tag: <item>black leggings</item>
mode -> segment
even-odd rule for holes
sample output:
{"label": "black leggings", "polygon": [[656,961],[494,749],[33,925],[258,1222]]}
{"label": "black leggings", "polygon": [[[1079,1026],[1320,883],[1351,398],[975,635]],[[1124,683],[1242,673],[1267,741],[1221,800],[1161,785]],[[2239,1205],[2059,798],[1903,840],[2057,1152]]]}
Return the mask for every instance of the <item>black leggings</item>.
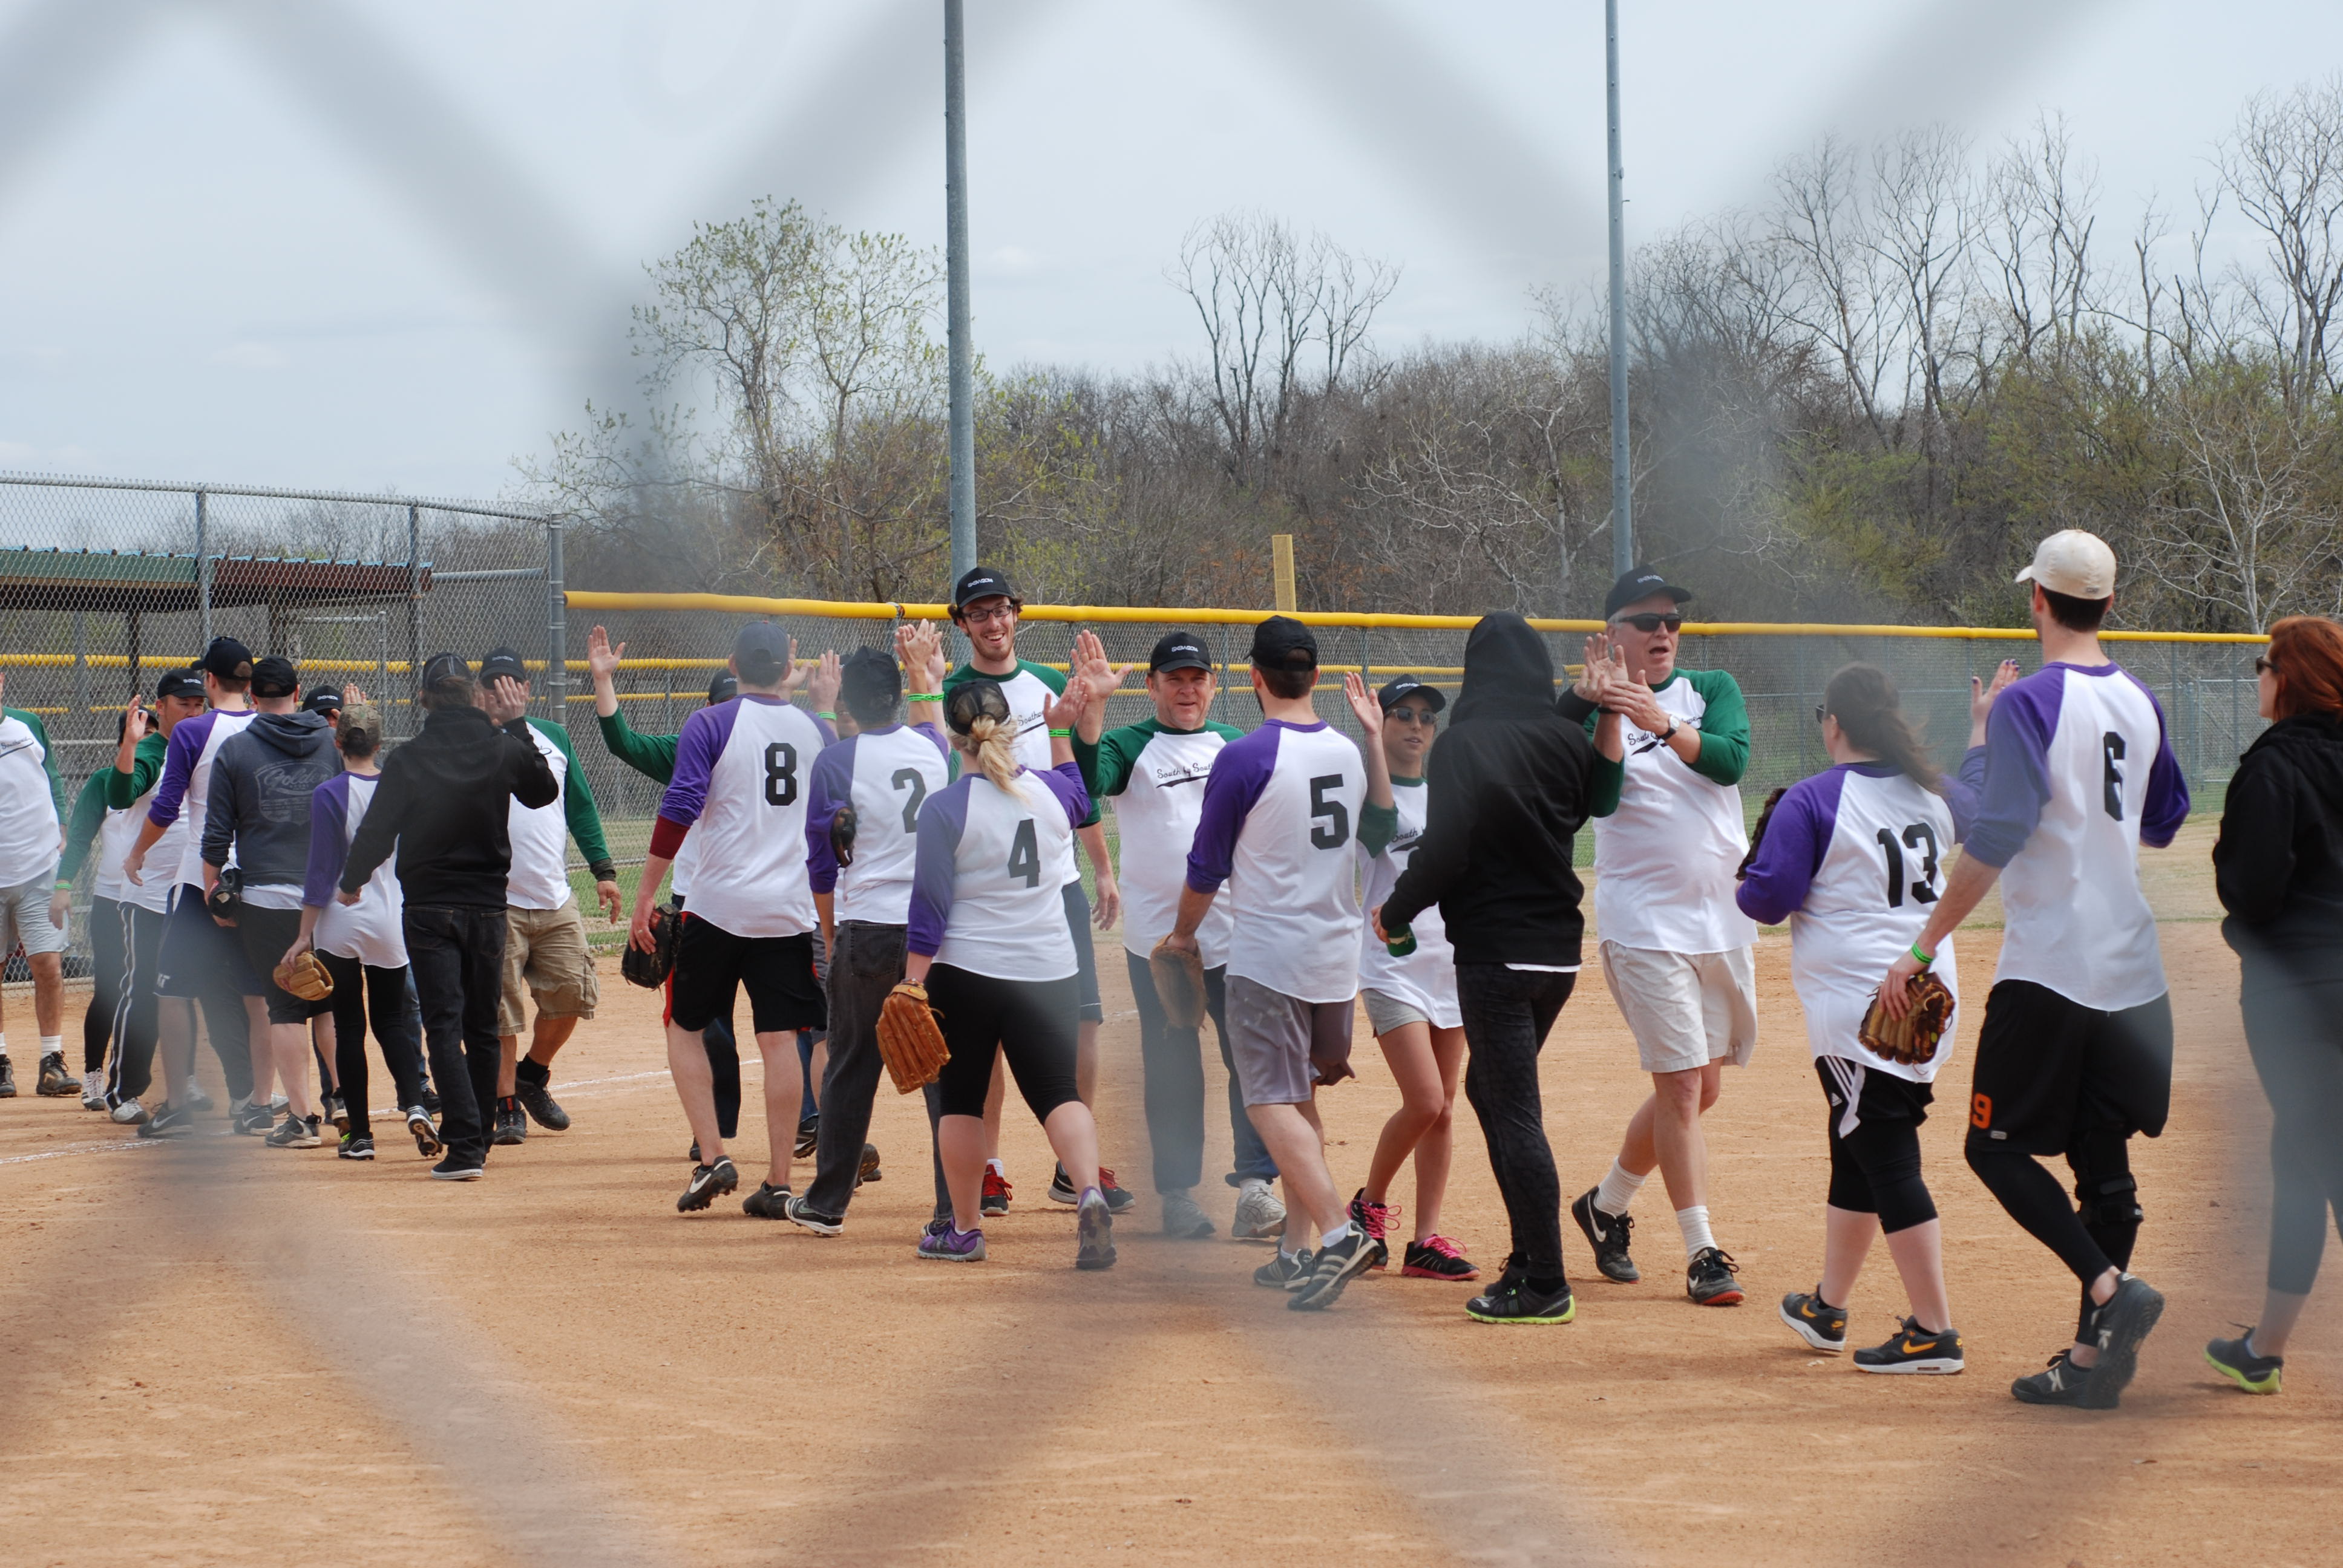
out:
{"label": "black leggings", "polygon": [[1043,981],[994,979],[939,963],[930,969],[926,983],[930,1003],[941,1016],[941,1027],[950,1055],[938,1080],[938,1114],[981,1117],[990,1085],[996,1046],[1006,1060],[1018,1089],[1038,1121],[1044,1121],[1062,1104],[1078,1100],[1075,1073],[1080,989],[1077,977]]}
{"label": "black leggings", "polygon": [[407,968],[379,968],[321,950],[317,954],[334,982],[331,1008],[335,1029],[337,1085],[349,1117],[351,1137],[370,1137],[367,1065],[365,1046],[369,1016],[386,1063],[392,1075],[398,1106],[403,1110],[421,1104],[422,1060],[419,1016],[409,1004]]}
{"label": "black leggings", "polygon": [[2343,978],[2306,978],[2300,967],[2265,957],[2248,959],[2244,967],[2241,1003],[2250,1054],[2273,1111],[2270,1159],[2274,1186],[2267,1286],[2272,1292],[2300,1295],[2310,1292],[2319,1267],[2330,1205],[2343,1224]]}
{"label": "black leggings", "polygon": [[1560,1222],[1561,1189],[1543,1121],[1537,1065],[1544,1040],[1574,988],[1576,974],[1511,970],[1501,963],[1457,964],[1460,1010],[1470,1050],[1463,1087],[1484,1133],[1494,1176],[1508,1214],[1512,1245],[1511,1265],[1534,1282],[1564,1278]]}
{"label": "black leggings", "polygon": [[83,1020],[85,1080],[102,1074],[106,1066],[108,1044],[113,1035],[116,1010],[126,982],[126,920],[119,901],[93,896],[87,916],[92,967],[92,995]]}
{"label": "black leggings", "polygon": [[1877,1215],[1883,1233],[1892,1234],[1939,1217],[1922,1176],[1918,1128],[1926,1121],[1928,1088],[1836,1057],[1816,1057],[1815,1063],[1830,1108],[1827,1139],[1831,1159],[1828,1205],[1845,1211]]}
{"label": "black leggings", "polygon": [[2055,1176],[2031,1154],[2019,1151],[1996,1150],[1968,1144],[1967,1163],[2014,1220],[2065,1261],[2082,1284],[2077,1342],[2089,1335],[2094,1311],[2089,1288],[2108,1268],[2127,1269],[2144,1217],[2128,1162],[2129,1121],[2087,1095],[2064,1157],[2075,1177],[2075,1202],[2071,1205]]}

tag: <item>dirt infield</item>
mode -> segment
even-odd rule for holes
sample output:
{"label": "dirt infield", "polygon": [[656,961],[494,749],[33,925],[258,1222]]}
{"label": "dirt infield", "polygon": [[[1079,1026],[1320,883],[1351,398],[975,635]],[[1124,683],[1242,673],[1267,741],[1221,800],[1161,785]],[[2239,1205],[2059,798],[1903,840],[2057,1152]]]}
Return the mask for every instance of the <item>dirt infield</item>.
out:
{"label": "dirt infield", "polygon": [[[2197,1359],[2202,1341],[2258,1307],[2266,1203],[2265,1112],[2236,1022],[2235,967],[2181,870],[2162,904],[2181,1047],[2172,1131],[2137,1155],[2148,1220],[2137,1265],[2172,1302],[2122,1412],[2095,1415],[2016,1406],[2006,1384],[2039,1365],[2072,1325],[2073,1284],[2006,1221],[1959,1162],[1961,1063],[1925,1136],[1971,1370],[1957,1379],[1870,1379],[1809,1352],[1775,1321],[1772,1302],[1818,1271],[1825,1169],[1820,1105],[1778,937],[1759,949],[1765,1044],[1709,1119],[1716,1221],[1752,1298],[1736,1311],[1689,1306],[1658,1182],[1638,1202],[1643,1285],[1593,1281],[1574,1231],[1566,1237],[1583,1305],[1574,1326],[1501,1331],[1462,1316],[1463,1287],[1376,1275],[1318,1319],[1248,1283],[1259,1248],[1152,1236],[1147,1199],[1121,1228],[1121,1266],[1101,1277],[1072,1271],[1072,1212],[1046,1203],[1047,1150],[1012,1101],[1007,1155],[1019,1200],[977,1269],[925,1264],[910,1250],[930,1202],[920,1102],[882,1090],[874,1135],[888,1161],[836,1241],[719,1210],[678,1216],[685,1142],[647,995],[611,983],[556,1081],[577,1127],[497,1154],[483,1183],[437,1185],[390,1128],[371,1167],[219,1137],[145,1148],[67,1101],[0,1105],[0,1540],[22,1564],[256,1562],[748,1563],[1214,1562],[2281,1563],[2325,1559],[2342,1488],[2343,1337],[2331,1291],[2306,1319],[2280,1399],[2237,1396]],[[1641,1088],[1624,1030],[1592,970],[1545,1050],[1547,1119],[1570,1191],[1594,1181]],[[1136,1039],[1120,964],[1111,961],[1101,1122],[1126,1183],[1146,1187]],[[1362,1028],[1363,1081],[1325,1096],[1338,1177],[1353,1184],[1394,1091]],[[1468,1118],[1446,1225],[1485,1266],[1503,1260],[1502,1211]],[[1855,1305],[1857,1339],[1885,1338],[1903,1303],[1883,1248]],[[1973,983],[1985,976],[1996,933],[1962,938]],[[753,1182],[764,1130],[749,1114],[740,1163]]]}

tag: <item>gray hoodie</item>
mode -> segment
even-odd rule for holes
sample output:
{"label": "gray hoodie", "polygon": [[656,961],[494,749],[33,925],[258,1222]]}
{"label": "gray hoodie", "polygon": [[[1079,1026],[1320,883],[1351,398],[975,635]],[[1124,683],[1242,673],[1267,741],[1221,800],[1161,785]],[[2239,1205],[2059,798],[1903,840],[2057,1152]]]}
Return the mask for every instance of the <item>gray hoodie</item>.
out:
{"label": "gray hoodie", "polygon": [[287,714],[263,713],[224,745],[215,759],[209,783],[202,853],[206,864],[224,868],[233,851],[246,893],[257,887],[290,887],[297,895],[306,878],[310,833],[310,800],[316,788],[343,769],[327,719],[317,713],[301,711]]}

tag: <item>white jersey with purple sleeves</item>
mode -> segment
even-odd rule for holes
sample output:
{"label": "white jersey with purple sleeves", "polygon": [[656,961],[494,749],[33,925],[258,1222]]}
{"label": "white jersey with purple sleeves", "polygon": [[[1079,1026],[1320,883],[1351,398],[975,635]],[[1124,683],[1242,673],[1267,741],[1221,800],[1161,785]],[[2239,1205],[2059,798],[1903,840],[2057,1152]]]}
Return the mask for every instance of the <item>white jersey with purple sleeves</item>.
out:
{"label": "white jersey with purple sleeves", "polygon": [[2118,665],[2080,666],[2053,663],[2009,686],[1996,700],[1988,720],[1982,800],[1966,851],[2000,870],[2006,928],[1996,978],[2037,983],[2086,1008],[2110,1012],[2145,1004],[2167,991],[2152,910],[2138,882],[2137,848],[2167,845],[2189,812],[2189,794],[2167,737],[2159,704],[2145,686]]}
{"label": "white jersey with purple sleeves", "polygon": [[972,770],[929,799],[918,815],[916,873],[909,909],[908,950],[973,974],[1006,980],[1045,981],[1068,979],[1079,972],[1061,891],[1072,859],[1073,829],[1088,815],[1091,805],[1077,768],[1071,761],[1042,772],[1021,769],[1006,792]]}
{"label": "white jersey with purple sleeves", "polygon": [[[812,892],[833,894],[833,920],[894,925],[907,924],[917,859],[917,824],[925,802],[947,789],[949,769],[944,742],[931,727],[894,725],[863,731],[826,749],[814,766],[806,839]],[[831,843],[830,826],[840,808],[851,807],[855,823],[850,865],[840,867]]]}
{"label": "white jersey with purple sleeves", "polygon": [[[211,710],[182,720],[170,734],[164,769],[148,810],[148,819],[166,829],[185,819],[186,843],[176,869],[177,881],[200,890],[204,886],[202,848],[209,780],[215,759],[226,741],[244,729],[256,715],[251,710]],[[156,872],[142,872],[151,883],[162,869],[150,849],[150,862]],[[229,864],[236,863],[231,848]]]}
{"label": "white jersey with purple sleeves", "polygon": [[699,845],[687,899],[691,913],[738,938],[794,936],[815,929],[817,921],[808,875],[805,829],[810,769],[828,739],[817,721],[782,699],[745,694],[690,714],[679,738],[676,768],[659,810],[663,822],[687,827]]}
{"label": "white jersey with purple sleeves", "polygon": [[[1416,950],[1405,957],[1395,957],[1363,922],[1357,982],[1416,1009],[1437,1029],[1462,1028],[1453,950],[1437,905],[1421,910],[1409,924]],[[1363,907],[1371,910],[1386,901],[1424,830],[1429,791],[1423,780],[1393,778],[1398,822],[1395,835],[1381,853],[1369,856],[1363,842],[1359,853],[1365,881]]]}
{"label": "white jersey with purple sleeves", "polygon": [[1203,893],[1220,890],[1232,915],[1227,972],[1295,1000],[1314,1003],[1344,1002],[1356,997],[1363,923],[1353,848],[1366,796],[1366,769],[1356,744],[1322,720],[1306,726],[1269,719],[1260,729],[1222,747],[1213,762],[1188,865],[1188,886]]}
{"label": "white jersey with purple sleeves", "polygon": [[[1890,1075],[1926,1083],[1941,1071],[1951,1056],[1953,1035],[1947,1032],[1934,1060],[1916,1066],[1886,1060],[1860,1046],[1858,1030],[1887,968],[1915,941],[1928,920],[1953,859],[1955,842],[1965,837],[1976,811],[1974,782],[1947,778],[1945,797],[1927,790],[1889,763],[1849,763],[1794,784],[1776,803],[1757,853],[1735,896],[1742,911],[1764,924],[1791,923],[1793,975],[1815,1056],[1835,1056]],[[1953,940],[1946,939],[1935,953],[1934,972],[1958,995]],[[1971,773],[1982,769],[1982,753],[1971,753]]]}

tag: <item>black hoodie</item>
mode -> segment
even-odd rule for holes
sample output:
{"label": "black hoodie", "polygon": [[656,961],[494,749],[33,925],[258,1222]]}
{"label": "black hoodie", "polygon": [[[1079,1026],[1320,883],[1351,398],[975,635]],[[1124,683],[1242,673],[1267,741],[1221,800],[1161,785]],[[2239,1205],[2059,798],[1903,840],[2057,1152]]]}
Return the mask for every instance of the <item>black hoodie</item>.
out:
{"label": "black hoodie", "polygon": [[216,868],[227,865],[231,846],[246,889],[286,884],[298,888],[305,882],[310,834],[310,799],[317,787],[343,770],[326,719],[314,711],[260,714],[220,748],[210,776],[202,852],[206,862]]}
{"label": "black hoodie", "polygon": [[1581,962],[1583,889],[1574,868],[1574,839],[1588,816],[1594,751],[1583,727],[1564,719],[1556,709],[1554,665],[1543,638],[1517,615],[1500,613],[1483,617],[1467,638],[1463,689],[1447,731],[1432,749],[1426,768],[1427,820],[1406,869],[1383,909],[1385,926],[1406,922],[1423,908],[1438,905],[1458,963],[1517,963],[1571,967]]}
{"label": "black hoodie", "polygon": [[2217,843],[2213,851],[2218,896],[2228,915],[2223,935],[2239,954],[2280,953],[2292,968],[2308,964],[2325,974],[2343,974],[2343,719],[2306,713],[2274,723],[2244,754],[2227,789]]}
{"label": "black hoodie", "polygon": [[510,859],[508,828],[511,799],[534,809],[557,800],[560,789],[522,717],[496,727],[481,709],[465,706],[430,711],[417,735],[389,753],[371,803],[351,845],[339,886],[347,892],[359,892],[375,869],[396,850],[397,874],[407,906],[505,910]]}

